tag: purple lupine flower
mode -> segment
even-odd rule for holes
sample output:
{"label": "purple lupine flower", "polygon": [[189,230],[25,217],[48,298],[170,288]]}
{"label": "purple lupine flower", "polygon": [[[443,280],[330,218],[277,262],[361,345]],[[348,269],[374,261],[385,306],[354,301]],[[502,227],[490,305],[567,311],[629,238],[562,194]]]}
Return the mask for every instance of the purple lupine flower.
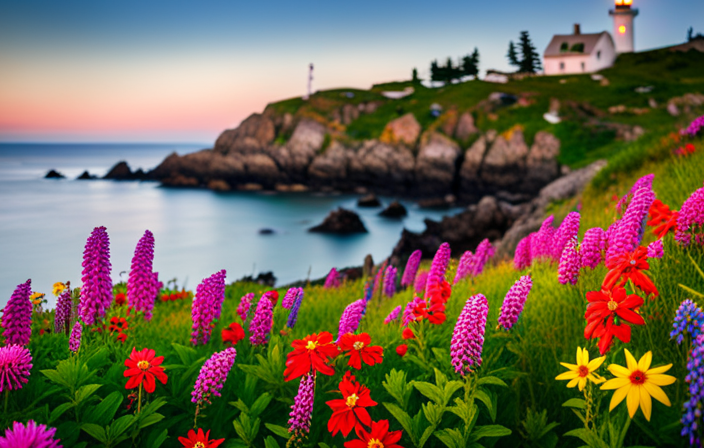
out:
{"label": "purple lupine flower", "polygon": [[647,258],[662,258],[664,254],[663,242],[662,239],[657,239],[649,244],[647,247]]}
{"label": "purple lupine flower", "polygon": [[700,116],[693,120],[690,124],[685,131],[685,133],[692,137],[696,136],[704,126],[704,116]]}
{"label": "purple lupine flower", "polygon": [[80,299],[79,312],[82,320],[88,325],[92,325],[105,316],[106,311],[110,306],[113,300],[110,257],[109,238],[105,227],[95,227],[86,243],[83,255],[83,264],[82,279],[83,285],[80,290]]}
{"label": "purple lupine flower", "polygon": [[274,302],[272,299],[272,292],[270,291],[263,294],[258,303],[256,310],[249,327],[250,335],[250,341],[252,345],[262,345],[268,342],[269,336],[273,326],[273,314]]}
{"label": "purple lupine flower", "polygon": [[282,301],[282,307],[286,309],[291,309],[291,308],[297,297],[298,293],[298,288],[294,287],[288,289]]}
{"label": "purple lupine flower", "polygon": [[19,422],[15,421],[12,427],[6,429],[4,437],[0,437],[0,448],[63,448],[59,439],[55,439],[56,428],[49,428],[42,424],[38,424],[32,420],[28,420],[26,426]]}
{"label": "purple lupine flower", "polygon": [[469,269],[472,276],[475,277],[482,273],[487,262],[491,258],[495,252],[495,250],[491,244],[488,239],[483,239],[480,243],[476,248],[475,253],[471,260]]}
{"label": "purple lupine flower", "polygon": [[324,288],[336,288],[340,286],[339,276],[338,272],[336,268],[332,268],[327,276],[325,281]]}
{"label": "purple lupine flower", "polygon": [[516,323],[523,310],[525,302],[532,288],[532,280],[529,274],[519,278],[509,290],[506,295],[502,305],[498,322],[499,326],[506,330],[510,330]]}
{"label": "purple lupine flower", "polygon": [[654,178],[654,174],[649,174],[642,177],[636,181],[628,193],[621,198],[617,204],[617,211],[621,214],[626,208],[628,204],[629,206],[629,201],[637,190],[644,187],[652,189],[652,183]]}
{"label": "purple lupine flower", "polygon": [[339,321],[337,341],[341,338],[341,336],[347,333],[354,333],[358,328],[361,320],[366,311],[367,302],[363,299],[360,299],[349,304],[344,310]]}
{"label": "purple lupine flower", "polygon": [[70,325],[72,310],[72,305],[71,290],[68,285],[65,290],[58,296],[55,312],[55,333],[64,333],[68,334]]}
{"label": "purple lupine flower", "polygon": [[416,307],[425,302],[426,301],[419,297],[415,297],[413,300],[409,301],[404,309],[402,317],[402,326],[407,326],[416,319],[414,315],[413,311]]}
{"label": "purple lupine flower", "polygon": [[558,280],[561,284],[565,284],[569,283],[573,285],[577,283],[579,276],[579,271],[581,267],[581,258],[577,247],[578,245],[576,236],[567,244],[560,258],[558,269]]}
{"label": "purple lupine flower", "polygon": [[419,268],[422,256],[422,250],[415,250],[410,256],[407,262],[402,278],[401,282],[401,286],[405,288],[413,285]]}
{"label": "purple lupine flower", "polygon": [[397,268],[391,266],[388,266],[384,275],[384,294],[388,297],[392,297],[396,292],[396,286]]}
{"label": "purple lupine flower", "polygon": [[251,307],[252,300],[254,299],[254,293],[247,293],[242,297],[237,309],[237,313],[244,324],[247,319],[249,311]]}
{"label": "purple lupine flower", "polygon": [[315,384],[315,373],[309,373],[301,378],[297,395],[294,400],[294,404],[291,407],[290,418],[288,422],[289,428],[289,433],[293,433],[292,437],[306,437],[310,430],[314,402]]}
{"label": "purple lupine flower", "polygon": [[388,262],[386,259],[379,267],[375,276],[374,284],[373,288],[372,297],[377,296],[383,284],[383,275],[385,272]]}
{"label": "purple lupine flower", "polygon": [[421,270],[417,275],[414,284],[414,290],[416,294],[420,294],[426,289],[427,281],[429,273],[427,270]]}
{"label": "purple lupine flower", "polygon": [[452,365],[457,373],[464,375],[471,373],[473,369],[481,366],[482,358],[481,358],[484,340],[484,336],[488,311],[488,302],[485,296],[481,294],[477,294],[468,299],[456,323],[451,341],[451,349]]}
{"label": "purple lupine flower", "polygon": [[514,266],[516,270],[522,270],[527,268],[531,266],[532,262],[531,245],[532,240],[536,233],[531,233],[519,241],[515,251],[514,258]]}
{"label": "purple lupine flower", "polygon": [[296,288],[297,292],[296,297],[290,310],[287,322],[287,328],[294,328],[297,321],[297,318],[300,306],[304,297],[304,292],[303,288]]}
{"label": "purple lupine flower", "polygon": [[645,226],[649,210],[655,199],[655,194],[650,187],[644,186],[635,191],[631,200],[623,216],[614,227],[610,236],[606,257],[607,263],[614,257],[625,253],[632,252],[639,246],[645,230]]}
{"label": "purple lupine flower", "polygon": [[69,342],[69,348],[72,352],[76,353],[80,349],[82,333],[82,325],[80,320],[77,320],[74,325],[71,331]]}
{"label": "purple lupine flower", "polygon": [[19,345],[13,344],[0,347],[0,393],[7,390],[14,390],[21,389],[28,381],[32,365],[32,357],[30,352],[26,347]]}
{"label": "purple lupine flower", "polygon": [[192,326],[191,341],[193,345],[205,344],[209,341],[211,334],[213,321],[219,316],[224,296],[225,288],[224,281],[226,273],[224,269],[205,279],[197,286],[195,295],[192,304]]}
{"label": "purple lupine flower", "polygon": [[31,333],[31,328],[32,306],[30,299],[31,291],[31,279],[17,286],[3,311],[2,319],[3,335],[5,339],[5,344],[9,345],[13,344],[25,346],[29,344]]}
{"label": "purple lupine flower", "polygon": [[210,277],[213,290],[214,293],[210,296],[212,303],[214,314],[213,316],[215,320],[219,320],[221,315],[222,307],[225,297],[225,288],[226,270],[223,269]]}
{"label": "purple lupine flower", "polygon": [[470,274],[470,270],[473,257],[473,253],[470,251],[465,251],[461,257],[459,261],[455,277],[452,284],[456,284],[465,278]]}
{"label": "purple lupine flower", "polygon": [[554,234],[552,249],[552,258],[558,262],[566,245],[574,238],[578,237],[580,222],[580,214],[577,212],[570,212],[564,219]]}
{"label": "purple lupine flower", "polygon": [[554,221],[554,216],[551,215],[543,221],[539,230],[531,240],[531,252],[532,260],[539,260],[549,258],[552,252],[552,242],[555,230],[552,226]]}
{"label": "purple lupine flower", "polygon": [[211,403],[211,395],[219,397],[221,396],[220,392],[235,361],[237,353],[234,347],[230,347],[222,351],[214,353],[203,365],[196,381],[192,395],[192,402],[201,407]]}
{"label": "purple lupine flower", "polygon": [[364,290],[364,299],[368,302],[370,301],[373,295],[373,287],[372,282],[368,281],[365,283]]}
{"label": "purple lupine flower", "polygon": [[700,244],[704,244],[704,240],[701,233],[704,228],[704,187],[696,190],[690,196],[683,204],[679,212],[677,220],[677,226],[675,232],[675,238],[677,242],[683,246],[688,246],[691,242],[692,233],[698,232],[696,241]]}
{"label": "purple lupine flower", "polygon": [[158,293],[157,284],[153,271],[154,245],[155,244],[154,237],[151,231],[146,230],[144,234],[140,239],[136,247],[131,263],[131,267],[127,284],[127,298],[130,305],[137,311],[143,312],[146,320],[151,320],[155,300]]}
{"label": "purple lupine flower", "polygon": [[695,303],[690,299],[685,299],[680,305],[677,310],[673,323],[673,329],[670,334],[670,338],[675,338],[678,344],[682,343],[685,333],[689,333],[692,337],[692,339],[696,339],[700,334],[704,334],[704,311]]}
{"label": "purple lupine flower", "polygon": [[704,402],[704,361],[704,335],[699,335],[693,342],[693,346],[688,359],[687,365],[688,373],[684,380],[689,384],[689,390],[690,398],[684,405],[684,412],[681,421],[683,425],[681,432],[682,436],[688,437],[690,446],[702,446],[702,433],[701,429],[703,424],[702,413],[702,409]]}
{"label": "purple lupine flower", "polygon": [[591,228],[586,231],[580,248],[580,252],[582,257],[582,265],[591,269],[594,269],[602,262],[606,244],[606,234],[604,230],[598,227]]}
{"label": "purple lupine flower", "polygon": [[439,247],[433,259],[426,283],[425,293],[425,297],[430,297],[431,290],[438,288],[445,279],[445,275],[451,254],[450,244],[444,241]]}
{"label": "purple lupine flower", "polygon": [[399,315],[400,315],[403,308],[400,304],[390,312],[388,316],[384,319],[383,323],[385,324],[389,324],[389,323],[398,319]]}

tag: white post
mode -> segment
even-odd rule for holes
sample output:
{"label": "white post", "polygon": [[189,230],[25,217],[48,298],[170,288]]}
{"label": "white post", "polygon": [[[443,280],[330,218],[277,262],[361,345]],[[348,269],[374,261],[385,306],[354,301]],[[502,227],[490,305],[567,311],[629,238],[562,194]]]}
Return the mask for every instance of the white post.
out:
{"label": "white post", "polygon": [[312,87],[313,73],[314,67],[313,63],[309,63],[309,72],[307,90],[307,94],[302,98],[307,101],[312,94]]}

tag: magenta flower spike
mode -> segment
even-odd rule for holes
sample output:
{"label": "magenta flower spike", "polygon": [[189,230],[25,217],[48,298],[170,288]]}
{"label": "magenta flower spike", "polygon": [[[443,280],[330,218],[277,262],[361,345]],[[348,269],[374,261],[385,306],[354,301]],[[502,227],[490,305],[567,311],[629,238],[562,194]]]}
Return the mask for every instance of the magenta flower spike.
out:
{"label": "magenta flower spike", "polygon": [[499,327],[509,331],[516,323],[523,310],[524,305],[532,287],[532,280],[529,274],[519,278],[509,290],[503,302],[498,320]]}
{"label": "magenta flower spike", "polygon": [[28,420],[26,426],[17,421],[13,422],[12,428],[6,429],[4,437],[0,437],[0,448],[63,448],[59,439],[55,439],[56,428],[49,428],[42,424],[38,424],[32,420]]}
{"label": "magenta flower spike", "polygon": [[69,333],[72,309],[71,289],[67,287],[58,297],[55,313],[55,333]]}
{"label": "magenta flower spike", "polygon": [[153,272],[154,244],[154,237],[151,231],[147,230],[137,244],[131,264],[131,268],[127,284],[127,296],[129,304],[137,311],[143,312],[146,320],[151,320],[155,300],[158,293],[157,285],[158,284]]}
{"label": "magenta flower spike", "polygon": [[516,270],[522,270],[527,268],[531,266],[532,262],[532,255],[531,250],[532,240],[537,233],[531,233],[519,241],[515,251],[514,258],[514,266]]}
{"label": "magenta flower spike", "polygon": [[31,333],[31,328],[32,306],[30,299],[31,291],[31,279],[17,286],[3,311],[2,318],[3,335],[7,346],[13,344],[25,346],[29,344]]}
{"label": "magenta flower spike", "polygon": [[398,319],[401,312],[403,308],[400,304],[390,312],[388,316],[384,319],[383,323],[385,324],[389,324],[389,323]]}
{"label": "magenta flower spike", "polygon": [[247,293],[242,297],[237,309],[237,313],[243,323],[247,320],[249,311],[251,307],[252,300],[254,299],[254,293]]}
{"label": "magenta flower spike", "polygon": [[237,353],[234,347],[230,347],[220,352],[216,352],[203,364],[193,390],[192,395],[192,402],[197,404],[201,408],[207,405],[211,404],[211,396],[221,397],[220,390],[222,389],[235,360]]}
{"label": "magenta flower spike", "polygon": [[585,233],[583,241],[580,247],[580,251],[582,259],[582,265],[591,269],[595,269],[603,260],[607,237],[605,231],[598,227],[588,229]]}
{"label": "magenta flower spike", "polygon": [[293,410],[289,413],[290,418],[288,422],[289,428],[289,433],[292,433],[292,437],[297,437],[301,438],[306,437],[310,430],[314,402],[315,384],[315,373],[309,373],[301,378],[297,395],[291,408]]}
{"label": "magenta flower spike", "polygon": [[358,328],[362,318],[366,311],[367,301],[363,298],[349,304],[343,312],[339,321],[337,341],[346,333],[354,333]]}
{"label": "magenta flower spike", "polygon": [[408,260],[402,277],[401,284],[402,287],[408,287],[414,284],[422,257],[422,250],[415,250],[410,256]]}
{"label": "magenta flower spike", "polygon": [[384,278],[384,294],[388,297],[393,297],[396,292],[396,286],[397,268],[392,266],[388,266],[385,273]]}
{"label": "magenta flower spike", "polygon": [[444,242],[439,247],[433,259],[426,283],[425,293],[425,297],[430,297],[431,290],[438,287],[445,279],[445,275],[451,254],[450,243]]}
{"label": "magenta flower spike", "polygon": [[532,238],[531,245],[532,260],[541,260],[550,257],[552,252],[552,241],[554,236],[555,230],[553,226],[554,216],[552,215],[545,219],[536,235]]}
{"label": "magenta flower spike", "polygon": [[340,286],[339,275],[338,270],[337,272],[336,268],[332,268],[327,276],[325,281],[324,288],[328,289],[332,288],[336,288]]}
{"label": "magenta flower spike", "polygon": [[488,302],[485,296],[480,293],[468,299],[458,319],[454,329],[450,347],[452,362],[455,371],[463,376],[472,372],[472,370],[481,366],[482,358],[481,358],[484,340],[484,336],[488,311]]}
{"label": "magenta flower spike", "polygon": [[704,116],[700,116],[693,120],[690,124],[685,131],[685,133],[691,137],[693,137],[697,135],[704,127]]}
{"label": "magenta flower spike", "polygon": [[704,230],[704,187],[695,190],[683,204],[679,212],[677,220],[677,224],[675,232],[675,240],[681,245],[686,247],[691,244],[692,236],[695,233],[695,240],[699,245],[704,245],[704,237],[701,232]]}
{"label": "magenta flower spike", "polygon": [[213,321],[219,317],[225,292],[225,270],[222,270],[205,279],[197,286],[195,295],[192,304],[192,326],[191,341],[193,345],[205,344],[209,341],[211,334]]}
{"label": "magenta flower spike", "polygon": [[270,333],[273,325],[273,313],[274,303],[270,296],[270,292],[263,294],[259,301],[253,318],[250,324],[249,330],[250,332],[250,341],[252,345],[262,345],[268,342]]}
{"label": "magenta flower spike", "polygon": [[461,257],[459,261],[455,277],[452,284],[456,284],[460,281],[469,276],[473,258],[473,253],[470,251],[465,251]]}
{"label": "magenta flower spike", "polygon": [[655,194],[649,186],[645,186],[636,190],[623,216],[611,231],[606,257],[607,262],[614,257],[624,253],[632,252],[640,245],[645,229],[645,225],[649,210],[655,199]]}
{"label": "magenta flower spike", "polygon": [[469,269],[471,276],[476,277],[482,273],[487,262],[494,254],[495,250],[491,244],[488,239],[483,239],[477,247],[471,261]]}
{"label": "magenta flower spike", "polygon": [[644,176],[637,180],[627,194],[622,197],[617,204],[617,210],[620,214],[626,209],[635,192],[639,189],[644,187],[652,190],[652,183],[654,178],[654,174],[649,174]]}
{"label": "magenta flower spike", "polygon": [[298,288],[294,287],[293,288],[289,288],[282,301],[282,307],[286,309],[291,309],[298,295]]}
{"label": "magenta flower spike", "polygon": [[570,212],[565,218],[555,233],[553,241],[552,252],[552,258],[559,262],[561,255],[569,241],[578,236],[580,223],[580,214],[577,212]]}
{"label": "magenta flower spike", "polygon": [[288,328],[294,328],[297,321],[298,314],[302,301],[304,297],[304,292],[303,288],[296,288],[296,296],[288,316],[287,325]]}
{"label": "magenta flower spike", "polygon": [[577,237],[575,237],[567,244],[560,258],[558,269],[558,280],[561,284],[565,284],[569,283],[573,285],[577,283],[581,266],[581,258],[578,249]]}
{"label": "magenta flower spike", "polygon": [[415,297],[413,300],[409,301],[404,309],[402,317],[402,326],[407,327],[411,322],[415,321],[415,317],[412,311],[418,306],[425,302],[425,300],[419,297]]}
{"label": "magenta flower spike", "polygon": [[77,353],[80,348],[81,343],[82,331],[82,325],[80,321],[81,320],[77,320],[74,325],[71,332],[69,340],[69,348],[72,352]]}
{"label": "magenta flower spike", "polygon": [[376,274],[372,291],[372,298],[378,295],[381,288],[383,288],[383,274],[385,273],[388,262],[388,260],[385,260],[378,269]]}
{"label": "magenta flower spike", "polygon": [[113,299],[112,288],[109,238],[105,227],[95,227],[86,243],[83,255],[82,287],[80,291],[80,297],[79,314],[86,325],[92,325],[105,316],[106,311],[110,306]]}
{"label": "magenta flower spike", "polygon": [[28,381],[32,365],[32,357],[30,352],[26,347],[13,344],[0,347],[0,393],[9,390],[17,390],[22,388]]}
{"label": "magenta flower spike", "polygon": [[664,256],[664,252],[663,243],[662,239],[658,239],[650,243],[647,247],[647,258],[656,258],[660,259]]}
{"label": "magenta flower spike", "polygon": [[421,294],[426,288],[429,272],[425,270],[421,270],[417,275],[414,284],[414,290],[416,294]]}

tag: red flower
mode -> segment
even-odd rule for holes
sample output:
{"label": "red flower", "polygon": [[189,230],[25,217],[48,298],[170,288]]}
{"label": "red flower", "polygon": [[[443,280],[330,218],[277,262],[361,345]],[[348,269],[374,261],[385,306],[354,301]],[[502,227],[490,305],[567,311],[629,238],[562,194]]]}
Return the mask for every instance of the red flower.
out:
{"label": "red flower", "polygon": [[225,439],[209,440],[209,429],[205,435],[200,427],[197,433],[193,430],[188,431],[188,438],[183,437],[179,437],[179,442],[182,443],[183,448],[214,448],[219,446]]}
{"label": "red flower", "polygon": [[279,295],[277,291],[274,290],[269,292],[269,296],[271,301],[272,301],[274,306],[276,305],[278,301]]}
{"label": "red flower", "polygon": [[377,363],[383,362],[383,348],[380,346],[369,346],[371,339],[368,333],[364,333],[357,335],[349,333],[342,336],[338,345],[341,350],[345,352],[345,356],[350,355],[348,365],[356,369],[361,369],[361,362],[371,366]]}
{"label": "red flower", "polygon": [[444,279],[439,283],[435,283],[429,286],[428,292],[429,298],[420,304],[413,310],[416,320],[420,321],[424,318],[428,319],[430,323],[437,325],[441,324],[446,321],[445,306],[451,295],[451,285]]}
{"label": "red flower", "polygon": [[400,356],[402,357],[406,355],[408,348],[407,344],[402,344],[396,347],[396,353]]}
{"label": "red flower", "polygon": [[402,337],[404,340],[413,339],[415,338],[415,336],[413,332],[410,328],[406,327],[403,331],[402,333]]}
{"label": "red flower", "polygon": [[676,228],[678,216],[678,212],[670,210],[668,206],[657,199],[656,199],[649,210],[649,219],[647,222],[647,226],[655,227],[653,233],[660,239],[664,237],[668,232],[672,231]]}
{"label": "red flower", "polygon": [[126,302],[126,295],[124,292],[120,292],[116,294],[115,294],[114,298],[116,305],[121,306],[125,304]]}
{"label": "red flower", "polygon": [[315,333],[306,337],[301,340],[295,340],[291,343],[294,350],[287,355],[286,368],[284,372],[285,381],[289,381],[309,373],[312,369],[323,374],[328,375],[334,374],[334,370],[331,366],[327,365],[330,359],[336,357],[339,353],[337,346],[332,342],[333,338],[331,333],[324,331],[319,334]]}
{"label": "red flower", "polygon": [[[598,345],[602,355],[608,351],[614,336],[626,344],[630,341],[631,331],[629,324],[644,325],[646,321],[636,312],[643,303],[643,298],[634,294],[627,296],[624,288],[616,287],[611,291],[589,291],[586,296],[589,303],[585,315],[587,323],[584,333],[585,339],[600,338]],[[624,322],[615,324],[615,317]]]}
{"label": "red flower", "polygon": [[388,420],[382,420],[378,422],[372,422],[370,432],[357,428],[356,433],[359,439],[349,441],[344,443],[344,448],[404,448],[396,443],[401,439],[402,434],[402,430],[394,431],[389,431],[389,424]]}
{"label": "red flower", "polygon": [[227,327],[221,331],[223,343],[230,343],[235,346],[240,340],[244,339],[245,334],[243,329],[239,323],[233,322]]}
{"label": "red flower", "polygon": [[629,279],[647,295],[652,294],[655,298],[659,293],[652,280],[642,271],[650,269],[647,260],[647,248],[640,246],[632,252],[619,255],[607,260],[606,267],[610,269],[605,278],[602,284],[602,290],[612,290],[615,286],[622,287]]}
{"label": "red flower", "polygon": [[355,377],[348,371],[339,385],[339,389],[342,394],[342,399],[331,400],[326,403],[331,407],[333,413],[328,423],[328,429],[334,437],[339,430],[346,438],[353,429],[368,427],[373,423],[368,411],[364,408],[377,405],[370,397],[370,392],[368,388],[355,381]]}
{"label": "red flower", "polygon": [[148,393],[154,392],[155,388],[155,377],[165,385],[167,381],[167,376],[164,372],[164,370],[160,365],[163,361],[163,356],[155,357],[155,351],[151,349],[145,348],[138,353],[134,347],[130,357],[124,362],[127,369],[124,373],[124,377],[130,377],[126,385],[126,389],[133,389],[143,384]]}
{"label": "red flower", "polygon": [[110,322],[109,330],[111,333],[116,331],[120,333],[122,333],[126,330],[128,329],[128,324],[126,319],[124,318],[112,317],[110,321]]}
{"label": "red flower", "polygon": [[124,343],[126,341],[127,335],[124,333],[119,333],[117,337],[117,340],[122,343]]}

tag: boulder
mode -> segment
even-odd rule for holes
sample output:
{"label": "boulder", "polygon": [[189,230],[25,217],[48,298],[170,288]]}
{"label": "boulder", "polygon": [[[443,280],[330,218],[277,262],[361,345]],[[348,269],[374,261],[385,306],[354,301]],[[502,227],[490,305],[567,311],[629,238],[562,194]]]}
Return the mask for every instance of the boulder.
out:
{"label": "boulder", "polygon": [[275,184],[281,180],[281,174],[275,161],[268,155],[261,153],[255,154],[246,154],[241,156],[241,160],[245,167],[246,173],[246,177],[249,182],[259,183],[272,188]]}
{"label": "boulder", "polygon": [[393,201],[383,210],[378,215],[389,218],[400,218],[405,217],[408,213],[405,207],[401,203],[397,201]]}
{"label": "boulder", "polygon": [[44,178],[49,179],[61,179],[65,178],[65,176],[59,172],[53,169],[51,169],[44,177]]}
{"label": "boulder", "polygon": [[224,131],[217,139],[215,145],[215,151],[222,154],[255,152],[260,150],[273,142],[276,136],[274,122],[267,115],[255,113],[246,118],[237,128]]}
{"label": "boulder", "polygon": [[311,184],[316,185],[329,185],[338,183],[347,179],[347,166],[349,162],[350,155],[350,151],[337,141],[333,141],[327,149],[323,153],[316,156],[315,157],[308,168],[308,174]]}
{"label": "boulder", "polygon": [[341,117],[341,123],[344,125],[349,125],[359,117],[359,109],[355,106],[351,104],[345,104],[342,108],[340,113]]}
{"label": "boulder", "polygon": [[413,154],[410,150],[403,146],[394,146],[371,140],[363,143],[349,162],[349,179],[353,186],[360,187],[368,187],[378,192],[393,194],[400,193],[406,193],[414,180],[413,170],[415,165]]}
{"label": "boulder", "polygon": [[309,229],[310,232],[330,233],[339,234],[368,233],[368,231],[359,217],[355,212],[340,208],[329,213],[322,223]]}
{"label": "boulder", "polygon": [[93,180],[97,179],[97,176],[93,175],[91,175],[86,169],[82,174],[77,177],[77,180]]}
{"label": "boulder", "polygon": [[415,117],[412,113],[408,113],[396,119],[395,119],[388,123],[381,134],[380,141],[384,143],[395,144],[401,143],[411,147],[414,145],[421,131],[421,127]]}
{"label": "boulder", "polygon": [[322,148],[327,130],[323,125],[313,120],[307,119],[303,119],[297,125],[291,137],[285,146],[278,149],[277,153],[271,155],[276,160],[292,181],[299,182],[305,181],[309,166],[314,158]]}
{"label": "boulder", "polygon": [[372,273],[374,265],[374,263],[373,258],[371,254],[367,254],[364,259],[363,268],[363,276],[365,277],[369,277]]}
{"label": "boulder", "polygon": [[559,176],[559,165],[557,161],[557,157],[560,151],[560,140],[550,133],[543,131],[539,131],[535,136],[533,145],[531,147],[526,160],[526,174],[523,184],[523,190],[535,192]]}
{"label": "boulder", "polygon": [[479,132],[475,125],[473,115],[469,112],[465,112],[460,115],[454,134],[455,138],[461,141],[466,141],[470,137],[475,134]]}
{"label": "boulder", "polygon": [[108,173],[102,179],[121,180],[133,180],[134,176],[131,170],[128,165],[125,161],[120,161],[110,169]]}
{"label": "boulder", "polygon": [[172,176],[162,179],[162,186],[168,187],[183,188],[194,188],[201,186],[197,178],[185,176],[181,174],[176,174]]}
{"label": "boulder", "polygon": [[423,138],[416,162],[415,171],[415,184],[419,193],[425,195],[443,195],[451,191],[457,170],[457,163],[461,154],[459,146],[453,141],[441,134],[434,132]]}
{"label": "boulder", "polygon": [[[174,179],[186,178],[191,179],[196,179],[197,184],[204,184],[213,179],[221,179],[234,186],[248,181],[244,156],[236,153],[225,155],[213,150],[203,150],[198,152],[179,156],[175,153],[171,154],[148,175],[153,178],[173,186]],[[166,178],[170,180],[165,182]]]}
{"label": "boulder", "polygon": [[462,197],[472,200],[478,199],[480,195],[481,185],[480,172],[487,148],[487,136],[481,135],[466,152],[463,162],[460,169],[460,193]]}
{"label": "boulder", "polygon": [[214,191],[219,191],[223,192],[231,190],[230,189],[230,185],[225,181],[221,179],[211,179],[207,184],[207,188]]}
{"label": "boulder", "polygon": [[484,157],[480,176],[483,183],[490,185],[498,190],[507,188],[516,187],[521,181],[525,172],[525,160],[529,150],[525,142],[522,130],[518,127],[514,127],[505,135],[498,136]]}
{"label": "boulder", "polygon": [[372,193],[358,199],[357,204],[358,207],[377,207],[381,206],[381,203],[377,197]]}

